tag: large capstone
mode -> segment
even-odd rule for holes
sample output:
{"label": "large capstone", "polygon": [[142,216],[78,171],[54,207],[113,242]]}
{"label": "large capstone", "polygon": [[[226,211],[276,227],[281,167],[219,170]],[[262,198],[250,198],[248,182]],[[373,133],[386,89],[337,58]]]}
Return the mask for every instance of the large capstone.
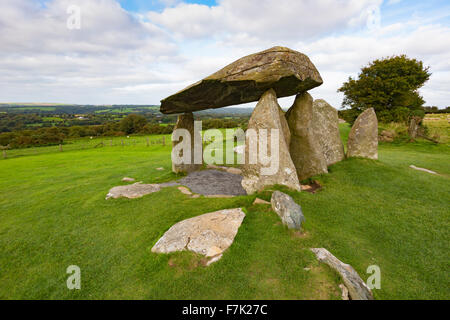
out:
{"label": "large capstone", "polygon": [[258,101],[266,90],[274,89],[278,97],[291,96],[308,90],[321,85],[323,81],[318,71],[307,56],[299,52],[283,47],[274,47],[267,50],[241,58],[206,78],[161,101],[160,112],[167,114],[189,112],[213,108],[219,108],[232,105]]}
{"label": "large capstone", "polygon": [[[181,138],[177,141],[172,142],[173,147],[172,156],[172,171],[175,173],[187,173],[198,170],[202,167],[201,163],[197,164],[195,163],[194,148],[196,138],[198,142],[201,141],[201,137],[198,136],[202,133],[196,131],[194,127],[194,118],[192,113],[184,113],[186,114],[179,115],[175,126],[174,131],[178,129],[186,129],[190,136],[190,142],[188,143]],[[181,163],[175,163],[174,157],[182,158],[184,152],[190,152],[190,156],[186,160]],[[176,146],[181,143],[186,143],[186,148],[178,150]],[[202,160],[200,158],[200,163]]]}
{"label": "large capstone", "polygon": [[[245,157],[245,163],[242,167],[242,171],[244,178],[242,181],[243,188],[250,194],[261,190],[270,185],[284,185],[292,189],[300,191],[301,187],[297,175],[296,170],[291,158],[287,141],[290,135],[288,131],[288,126],[282,110],[277,101],[277,97],[275,91],[270,88],[261,98],[255,108],[249,121],[246,140]],[[264,154],[269,155],[272,160],[269,164],[261,160],[262,150],[261,145],[266,146]],[[272,145],[272,135],[278,134],[277,145]],[[270,150],[278,150],[278,157],[274,157]],[[254,139],[251,138],[251,132],[255,133]]]}
{"label": "large capstone", "polygon": [[347,157],[359,157],[373,159],[378,159],[378,121],[374,109],[370,108],[359,115],[354,124],[349,134],[348,138]]}
{"label": "large capstone", "polygon": [[330,105],[325,100],[319,99],[314,101],[313,106],[313,119],[312,123],[314,130],[314,134],[319,143],[325,158],[327,166],[334,164],[341,161],[345,158],[344,146],[340,137],[338,111]]}
{"label": "large capstone", "polygon": [[318,174],[327,173],[327,162],[325,158],[324,153],[320,144],[314,128],[314,122],[313,99],[309,93],[298,94],[293,105],[286,114],[287,121],[291,132],[290,154],[300,180],[306,179]]}

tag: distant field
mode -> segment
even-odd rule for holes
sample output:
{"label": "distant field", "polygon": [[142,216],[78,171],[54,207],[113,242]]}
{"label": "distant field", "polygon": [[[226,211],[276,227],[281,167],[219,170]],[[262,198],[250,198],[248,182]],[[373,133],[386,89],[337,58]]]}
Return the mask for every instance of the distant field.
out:
{"label": "distant field", "polygon": [[429,129],[429,135],[439,141],[443,143],[450,143],[450,114],[427,114],[424,119],[424,123]]}
{"label": "distant field", "polygon": [[[331,167],[329,174],[317,177],[324,189],[316,194],[286,191],[301,205],[306,218],[304,236],[287,230],[270,207],[252,204],[256,195],[228,199],[188,198],[174,187],[137,199],[103,199],[110,188],[122,184],[121,180],[125,175],[147,183],[158,183],[172,180],[178,177],[170,172],[170,144],[161,145],[162,136],[151,136],[155,143],[146,146],[146,137],[132,137],[128,138],[80,139],[63,146],[64,152],[58,152],[58,146],[28,149],[29,154],[0,161],[0,299],[310,299],[339,299],[341,279],[329,268],[318,263],[308,248],[325,247],[343,261],[352,265],[365,280],[369,275],[365,273],[369,265],[378,265],[381,269],[381,290],[374,290],[376,299],[447,299],[450,295],[449,258],[450,232],[448,204],[450,200],[450,152],[448,147],[424,141],[406,144],[379,144],[379,161],[359,159],[345,160]],[[235,241],[220,261],[209,267],[203,267],[201,257],[188,252],[165,255],[152,253],[150,249],[164,232],[176,222],[211,211],[242,206],[247,213]],[[74,264],[81,267],[82,290],[69,291],[66,287],[66,267]],[[433,175],[409,169],[411,164],[437,171],[441,175]],[[342,137],[345,141],[350,128],[345,123],[341,127]],[[261,192],[257,196],[269,201],[270,192]],[[105,147],[94,148],[103,140]]]}

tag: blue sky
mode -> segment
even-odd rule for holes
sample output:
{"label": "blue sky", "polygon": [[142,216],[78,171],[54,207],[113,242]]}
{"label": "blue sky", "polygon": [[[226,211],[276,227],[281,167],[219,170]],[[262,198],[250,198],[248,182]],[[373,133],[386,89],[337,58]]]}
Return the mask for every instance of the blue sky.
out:
{"label": "blue sky", "polygon": [[[420,91],[428,105],[449,106],[450,92],[450,2],[442,0],[421,1],[409,0],[209,0],[1,0],[0,6],[0,70],[3,75],[0,79],[0,101],[23,102],[50,102],[108,104],[128,103],[133,104],[157,104],[161,99],[214,72],[240,57],[278,45],[286,46],[307,54],[320,72],[324,81],[323,85],[310,91],[314,98],[323,98],[339,109],[343,95],[336,91],[349,76],[357,76],[361,67],[378,58],[399,54],[422,60],[431,70],[433,74],[430,80]],[[67,24],[70,15],[67,11],[72,4],[80,8],[81,29],[68,29]],[[279,100],[283,107],[288,107],[293,97]]]}

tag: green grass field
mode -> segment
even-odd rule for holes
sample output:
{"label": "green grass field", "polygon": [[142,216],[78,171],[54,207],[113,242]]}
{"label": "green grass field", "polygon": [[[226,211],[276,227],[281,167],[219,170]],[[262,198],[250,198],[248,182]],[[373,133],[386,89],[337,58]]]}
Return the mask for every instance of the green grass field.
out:
{"label": "green grass field", "polygon": [[[140,136],[139,143],[122,146],[118,143],[101,148],[76,148],[77,144],[99,142],[82,140],[64,146],[64,152],[57,152],[57,146],[40,153],[41,148],[28,149],[31,153],[14,155],[15,150],[9,150],[12,157],[0,162],[0,299],[340,299],[339,278],[330,268],[318,264],[309,247],[325,247],[343,261],[352,265],[363,279],[367,279],[366,268],[372,264],[381,267],[381,290],[373,290],[376,299],[446,299],[450,298],[449,253],[450,154],[448,145],[421,141],[408,144],[380,144],[378,161],[350,159],[332,166],[329,174],[317,177],[324,189],[315,194],[286,191],[301,205],[306,218],[304,236],[286,229],[269,206],[251,205],[256,195],[228,199],[188,198],[174,187],[137,199],[104,199],[110,187],[122,184],[121,180],[125,175],[147,183],[160,183],[178,178],[170,172],[170,145],[151,144],[148,148]],[[151,253],[150,249],[164,232],[177,221],[212,211],[243,206],[247,214],[234,242],[220,261],[208,267],[204,267],[202,258],[188,252],[167,255]],[[81,290],[69,291],[66,286],[66,267],[77,264],[81,269]],[[437,176],[409,169],[411,164],[439,172]],[[257,195],[269,201],[271,192],[265,191]],[[349,128],[342,124],[342,136],[345,141]],[[123,138],[114,138],[115,143]]]}

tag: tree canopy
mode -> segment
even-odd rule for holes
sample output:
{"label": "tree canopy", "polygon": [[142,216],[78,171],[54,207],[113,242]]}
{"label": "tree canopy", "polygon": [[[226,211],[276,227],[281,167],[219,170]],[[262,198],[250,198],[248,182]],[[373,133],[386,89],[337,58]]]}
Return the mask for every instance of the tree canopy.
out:
{"label": "tree canopy", "polygon": [[366,109],[373,107],[380,122],[398,122],[407,121],[411,115],[420,116],[424,114],[422,107],[425,102],[418,92],[418,89],[421,88],[430,77],[429,67],[424,67],[423,62],[409,58],[405,55],[400,55],[376,60],[372,62],[367,66],[363,67],[357,79],[350,78],[337,90],[344,93],[343,107],[350,107],[350,110],[344,112],[347,121],[353,123],[357,116]]}

